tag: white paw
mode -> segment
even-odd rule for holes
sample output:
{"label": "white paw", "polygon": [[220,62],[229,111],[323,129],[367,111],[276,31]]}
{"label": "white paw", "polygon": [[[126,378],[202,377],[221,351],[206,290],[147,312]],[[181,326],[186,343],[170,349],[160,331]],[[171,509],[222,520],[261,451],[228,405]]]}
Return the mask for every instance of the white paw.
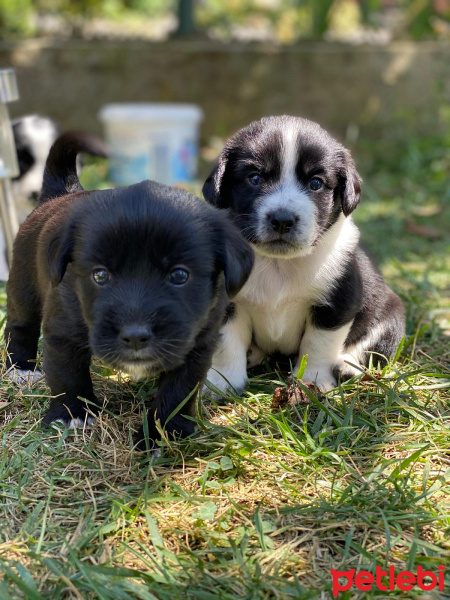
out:
{"label": "white paw", "polygon": [[44,377],[43,372],[39,370],[33,370],[35,371],[28,370],[11,368],[4,376],[15,382],[23,385],[25,384],[29,385],[36,382],[40,380]]}
{"label": "white paw", "polygon": [[[241,395],[247,383],[247,375],[246,370],[239,369],[220,372],[213,367],[208,372],[207,377],[207,381],[224,394],[229,391]],[[214,398],[220,398],[221,394],[209,389],[205,383],[202,392],[211,396]]]}
{"label": "white paw", "polygon": [[256,344],[252,343],[247,353],[247,368],[252,368],[262,363],[266,356],[266,355]]}
{"label": "white paw", "polygon": [[336,363],[335,367],[344,375],[346,379],[352,377],[360,375],[364,372],[362,368],[358,369],[359,363],[352,355],[348,354],[344,354],[339,357],[339,361]]}
{"label": "white paw", "polygon": [[82,429],[94,426],[96,421],[94,417],[87,415],[85,419],[82,419],[78,417],[74,418],[69,421],[65,421],[62,419],[57,419],[51,423],[58,423],[62,425],[66,429],[73,430],[78,429]]}
{"label": "white paw", "polygon": [[328,392],[336,387],[337,383],[331,372],[331,367],[323,368],[325,367],[321,365],[316,367],[308,364],[304,373],[303,377],[301,379],[303,382],[315,384],[318,389],[322,392]]}

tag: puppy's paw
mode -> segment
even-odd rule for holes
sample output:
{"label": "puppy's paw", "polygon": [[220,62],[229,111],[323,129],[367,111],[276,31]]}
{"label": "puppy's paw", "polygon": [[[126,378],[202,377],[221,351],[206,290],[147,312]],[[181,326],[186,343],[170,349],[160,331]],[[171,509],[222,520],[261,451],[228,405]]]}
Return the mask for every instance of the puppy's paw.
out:
{"label": "puppy's paw", "polygon": [[[208,372],[207,379],[212,385],[224,394],[230,392],[241,396],[246,386],[248,380],[246,370],[239,369],[231,370],[224,370],[221,372],[212,367]],[[202,389],[202,393],[217,399],[221,397],[221,394],[209,389],[205,384]]]}
{"label": "puppy's paw", "polygon": [[52,421],[47,425],[54,426],[58,427],[59,424],[63,426],[63,428],[71,430],[89,428],[94,426],[96,422],[96,419],[86,413],[86,416],[84,420],[79,417],[68,419],[56,419]]}
{"label": "puppy's paw", "polygon": [[57,404],[51,405],[43,420],[43,427],[50,427],[63,428],[71,430],[82,429],[94,426],[96,422],[95,415],[99,412],[99,408],[95,404],[90,403],[88,408],[85,402],[78,401],[72,404],[69,401],[68,406],[61,404]]}
{"label": "puppy's paw", "polygon": [[361,375],[363,373],[362,369],[355,368],[359,363],[354,357],[349,354],[345,354],[340,356],[339,361],[334,365],[333,370],[333,374],[336,379],[344,382],[353,377]]}
{"label": "puppy's paw", "polygon": [[[333,376],[331,367],[318,366],[310,365],[308,364],[301,380],[306,383],[313,383],[321,392],[325,393],[335,388],[337,384],[336,380]],[[293,372],[298,372],[298,368],[297,370]]]}
{"label": "puppy's paw", "polygon": [[262,363],[266,356],[266,355],[256,344],[252,343],[247,353],[247,368],[252,368]]}
{"label": "puppy's paw", "polygon": [[30,370],[12,368],[5,373],[5,377],[21,385],[30,385],[42,380],[44,376],[43,372],[37,369],[33,371]]}

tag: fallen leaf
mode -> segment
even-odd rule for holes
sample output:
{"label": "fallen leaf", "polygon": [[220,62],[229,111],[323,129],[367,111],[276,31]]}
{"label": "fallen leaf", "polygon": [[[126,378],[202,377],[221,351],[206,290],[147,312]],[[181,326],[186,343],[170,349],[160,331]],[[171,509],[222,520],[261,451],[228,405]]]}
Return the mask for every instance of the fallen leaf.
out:
{"label": "fallen leaf", "polygon": [[411,233],[417,235],[433,240],[440,239],[443,235],[442,231],[432,227],[424,226],[417,225],[411,221],[406,221],[405,226],[406,230]]}
{"label": "fallen leaf", "polygon": [[[271,409],[274,410],[287,405],[293,405],[300,404],[307,405],[311,403],[311,401],[304,391],[296,384],[290,383],[287,387],[277,387],[274,392],[271,405]],[[314,385],[315,384],[302,382],[304,386],[311,390],[315,395],[317,392]]]}

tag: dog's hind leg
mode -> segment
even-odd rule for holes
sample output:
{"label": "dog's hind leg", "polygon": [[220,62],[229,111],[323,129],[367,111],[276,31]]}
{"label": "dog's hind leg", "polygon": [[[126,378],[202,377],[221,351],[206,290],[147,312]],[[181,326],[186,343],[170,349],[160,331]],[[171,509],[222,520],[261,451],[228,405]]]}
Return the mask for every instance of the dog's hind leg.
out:
{"label": "dog's hind leg", "polygon": [[[375,366],[385,367],[388,359],[394,355],[405,333],[405,315],[404,308],[399,297],[388,289],[388,296],[385,304],[376,321],[371,314],[360,313],[355,320],[352,329],[346,342],[344,351],[353,357],[360,364],[368,367],[371,362]],[[344,365],[340,374],[342,381],[346,378],[348,367]],[[349,373],[351,377],[351,368]],[[362,335],[358,336],[361,331]]]}
{"label": "dog's hind leg", "polygon": [[342,355],[342,351],[345,340],[351,327],[351,321],[341,327],[330,329],[316,327],[312,322],[308,324],[300,346],[299,359],[294,369],[294,373],[297,373],[300,367],[302,356],[307,355],[307,365],[302,378],[303,382],[310,382],[316,384],[319,389],[323,392],[327,392],[336,386],[336,379],[333,371],[336,364],[343,362]]}

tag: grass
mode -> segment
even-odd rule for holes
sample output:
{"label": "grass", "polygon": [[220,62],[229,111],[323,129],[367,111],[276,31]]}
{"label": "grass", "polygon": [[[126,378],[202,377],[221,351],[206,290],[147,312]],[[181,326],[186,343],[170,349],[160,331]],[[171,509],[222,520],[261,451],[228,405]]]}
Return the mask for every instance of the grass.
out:
{"label": "grass", "polygon": [[[408,315],[407,336],[398,358],[382,374],[346,384],[321,403],[313,396],[310,404],[273,412],[270,407],[273,390],[288,380],[287,372],[274,360],[255,373],[245,397],[205,403],[196,436],[180,442],[163,441],[162,457],[144,460],[132,451],[132,435],[142,420],[144,400],[154,392],[155,382],[131,383],[98,364],[94,366],[94,384],[106,408],[92,430],[73,432],[47,432],[39,428],[49,395],[45,386],[20,387],[2,378],[0,385],[1,454],[0,467],[0,600],[24,598],[31,600],[227,599],[278,600],[331,597],[332,581],[330,569],[375,570],[376,564],[415,571],[418,564],[435,572],[439,564],[447,565],[445,591],[424,593],[416,586],[410,591],[358,592],[354,586],[340,598],[450,598],[450,305],[450,261],[448,227],[450,196],[446,180],[450,162],[447,139],[410,140],[405,148],[388,148],[381,144],[359,149],[366,181],[363,201],[355,214],[367,246],[376,257],[388,281],[404,299]],[[0,288],[0,311],[4,316],[5,286]]]}

